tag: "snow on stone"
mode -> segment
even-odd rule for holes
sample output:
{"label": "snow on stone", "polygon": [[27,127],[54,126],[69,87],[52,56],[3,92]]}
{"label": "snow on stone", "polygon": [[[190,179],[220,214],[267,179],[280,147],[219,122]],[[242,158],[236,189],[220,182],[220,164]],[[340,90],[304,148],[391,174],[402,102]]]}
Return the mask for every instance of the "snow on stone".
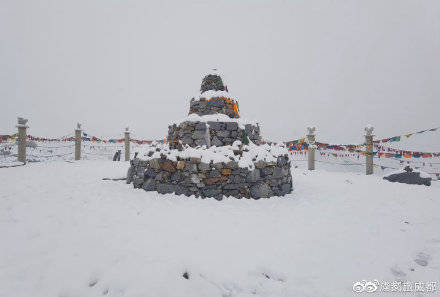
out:
{"label": "snow on stone", "polygon": [[[184,147],[182,151],[170,149],[168,144],[156,144],[156,146],[138,148],[139,158],[145,160],[150,160],[156,158],[160,158],[163,153],[169,160],[176,161],[178,157],[183,158],[200,158],[202,162],[207,163],[214,162],[212,163],[222,162],[227,163],[231,161],[238,162],[239,167],[243,168],[254,169],[254,163],[255,163],[261,160],[267,162],[277,162],[278,156],[288,154],[288,150],[283,144],[273,145],[255,145],[250,140],[249,145],[242,145],[241,141],[235,141],[232,145],[219,147],[213,146],[208,148],[205,146],[195,148],[187,146]],[[241,146],[242,150],[242,155],[235,155],[234,151],[239,150]],[[150,157],[149,152],[154,152]]]}
{"label": "snow on stone", "polygon": [[243,129],[248,124],[255,125],[259,124],[255,121],[245,119],[241,118],[231,118],[228,116],[224,114],[216,113],[218,114],[205,115],[201,116],[195,113],[191,113],[193,114],[190,114],[184,118],[178,121],[172,122],[172,124],[180,125],[181,123],[189,121],[190,122],[206,122],[204,123],[211,122],[237,122],[240,128]]}
{"label": "snow on stone", "polygon": [[[422,178],[431,178],[433,177],[429,174],[423,171],[415,169],[412,169],[412,172],[417,173],[419,173],[419,176]],[[383,176],[383,177],[387,177],[396,174],[406,173],[407,171],[402,168],[403,169],[396,170],[388,173],[384,175]]]}
{"label": "snow on stone", "polygon": [[221,77],[224,84],[225,84],[224,78],[224,74],[216,68],[209,68],[211,69],[206,70],[208,71],[202,72],[201,80],[202,79],[207,76],[210,75],[214,75],[219,76]]}
{"label": "snow on stone", "polygon": [[233,100],[236,100],[230,93],[226,91],[214,90],[207,90],[199,95],[199,99],[204,98],[208,100],[209,100],[212,98],[221,98],[221,97]]}

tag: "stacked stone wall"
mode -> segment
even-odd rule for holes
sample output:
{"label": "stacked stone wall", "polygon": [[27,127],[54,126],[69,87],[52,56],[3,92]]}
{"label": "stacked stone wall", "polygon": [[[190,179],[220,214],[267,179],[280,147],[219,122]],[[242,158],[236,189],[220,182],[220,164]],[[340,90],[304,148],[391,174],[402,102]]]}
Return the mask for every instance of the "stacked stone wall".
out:
{"label": "stacked stone wall", "polygon": [[220,114],[224,114],[232,118],[239,118],[238,110],[236,110],[234,106],[235,102],[231,100],[227,100],[220,98],[213,98],[208,101],[203,98],[199,100],[191,100],[190,105],[190,109],[189,114],[195,113],[201,116],[206,115],[210,115],[219,113]]}
{"label": "stacked stone wall", "polygon": [[269,162],[259,161],[255,163],[255,169],[251,170],[239,167],[237,162],[233,161],[226,163],[204,163],[198,158],[189,158],[172,161],[163,156],[149,160],[133,159],[127,175],[127,183],[133,183],[135,188],[141,188],[147,191],[156,191],[161,194],[174,193],[178,195],[182,194],[187,196],[194,195],[198,197],[213,197],[220,200],[224,196],[231,196],[239,198],[268,198],[272,196],[284,196],[292,191],[292,179],[290,169],[290,162],[287,155],[279,156],[276,162]]}
{"label": "stacked stone wall", "polygon": [[207,125],[209,126],[209,144],[212,146],[221,146],[230,145],[237,140],[243,141],[243,132],[245,132],[246,137],[255,144],[260,144],[261,140],[260,133],[260,129],[258,125],[246,124],[243,129],[239,127],[238,122],[206,122],[208,123],[197,121],[193,122],[187,121],[178,125],[174,124],[169,127],[167,140],[170,144],[170,148],[175,149],[179,149],[179,144],[194,147],[208,145],[207,140],[208,140]]}

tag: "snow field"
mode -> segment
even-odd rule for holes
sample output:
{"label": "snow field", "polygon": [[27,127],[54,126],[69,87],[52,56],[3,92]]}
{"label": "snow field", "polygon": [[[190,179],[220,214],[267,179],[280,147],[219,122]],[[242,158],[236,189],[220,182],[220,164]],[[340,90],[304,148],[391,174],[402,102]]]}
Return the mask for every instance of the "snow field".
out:
{"label": "snow field", "polygon": [[[136,189],[122,181],[102,181],[104,177],[116,178],[124,176],[128,167],[127,162],[93,161],[65,162],[30,163],[21,167],[0,169],[0,296],[25,297],[123,296],[353,296],[352,283],[365,279],[387,281],[402,279],[410,281],[438,281],[440,274],[440,202],[440,183],[434,182],[431,187],[390,183],[378,177],[353,173],[320,171],[310,172],[303,169],[292,169],[294,192],[283,198],[252,200],[225,199],[219,200],[159,194]],[[402,293],[386,293],[386,296],[402,296]],[[186,271],[188,279],[182,277]]]}

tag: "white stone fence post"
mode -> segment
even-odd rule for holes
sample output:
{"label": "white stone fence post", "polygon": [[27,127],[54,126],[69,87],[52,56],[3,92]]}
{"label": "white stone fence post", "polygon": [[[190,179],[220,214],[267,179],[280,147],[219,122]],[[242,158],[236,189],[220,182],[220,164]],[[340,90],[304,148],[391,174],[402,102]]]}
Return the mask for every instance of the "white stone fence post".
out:
{"label": "white stone fence post", "polygon": [[82,130],[81,129],[81,124],[79,123],[77,123],[77,126],[75,130],[75,160],[80,160],[81,158],[81,141],[82,139],[81,134]]}
{"label": "white stone fence post", "polygon": [[365,152],[366,156],[366,175],[370,175],[373,174],[373,133],[374,127],[370,126],[372,125],[367,125],[364,130],[365,130],[365,140],[366,148]]}
{"label": "white stone fence post", "polygon": [[314,127],[307,127],[308,132],[307,136],[308,148],[308,170],[315,170],[315,153],[316,147],[315,138],[315,134],[316,128]]}
{"label": "white stone fence post", "polygon": [[27,124],[28,120],[20,117],[18,117],[18,122],[17,126],[18,130],[18,156],[17,160],[25,164],[26,162],[26,144],[27,138],[26,129],[28,128]]}
{"label": "white stone fence post", "polygon": [[127,127],[124,133],[125,152],[125,161],[129,161],[130,159],[130,136],[129,127]]}

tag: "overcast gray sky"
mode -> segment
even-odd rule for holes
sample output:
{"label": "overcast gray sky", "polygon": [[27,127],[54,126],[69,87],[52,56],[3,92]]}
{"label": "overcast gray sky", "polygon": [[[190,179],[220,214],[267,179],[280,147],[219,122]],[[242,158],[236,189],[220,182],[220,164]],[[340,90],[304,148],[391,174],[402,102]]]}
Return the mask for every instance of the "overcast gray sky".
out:
{"label": "overcast gray sky", "polygon": [[[76,122],[81,122],[89,133],[101,136],[119,136],[126,125],[139,137],[151,139],[165,138],[169,122],[186,117],[190,98],[199,90],[202,74],[215,66],[223,73],[230,92],[238,97],[242,117],[260,121],[264,139],[289,140],[304,136],[307,125],[317,125],[318,140],[340,143],[361,143],[363,127],[369,123],[374,125],[379,138],[440,126],[440,1],[369,0],[365,1],[342,0],[334,1],[209,1],[59,0],[0,0],[0,134],[15,133],[16,115],[29,117],[30,134],[40,136],[60,136],[72,132]],[[434,133],[427,141],[429,149],[440,150],[440,133]]]}

